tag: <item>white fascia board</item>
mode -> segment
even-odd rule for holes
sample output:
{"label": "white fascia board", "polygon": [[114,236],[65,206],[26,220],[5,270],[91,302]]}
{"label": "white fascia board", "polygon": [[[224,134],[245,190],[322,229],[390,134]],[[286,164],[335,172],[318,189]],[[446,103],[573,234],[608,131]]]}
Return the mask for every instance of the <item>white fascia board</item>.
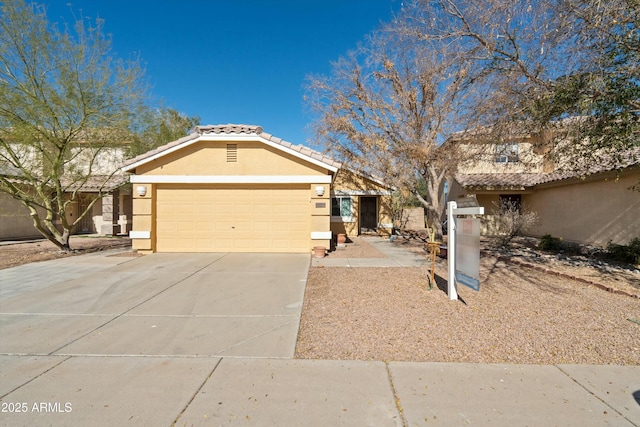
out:
{"label": "white fascia board", "polygon": [[129,233],[129,237],[133,239],[149,239],[150,237],[150,231],[130,231]]}
{"label": "white fascia board", "polygon": [[392,191],[388,190],[335,190],[331,192],[331,196],[388,196],[392,195]]}
{"label": "white fascia board", "polygon": [[124,172],[129,172],[133,170],[141,165],[145,164],[169,154],[188,146],[193,144],[199,141],[203,137],[198,137],[184,142],[168,149],[155,154],[155,155],[145,158],[137,162],[120,169]]}
{"label": "white fascia board", "polygon": [[337,172],[338,168],[321,161],[312,157],[306,155],[297,151],[273,142],[263,138],[260,138],[261,141],[272,147],[280,150],[289,154],[293,156],[321,167],[329,170],[334,173]]}
{"label": "white fascia board", "polygon": [[325,231],[321,232],[311,232],[311,239],[314,240],[328,240],[332,239],[332,232],[330,231]]}
{"label": "white fascia board", "polygon": [[316,184],[329,184],[331,181],[331,175],[284,175],[280,176],[274,175],[265,176],[241,175],[215,175],[211,176],[205,175],[131,175],[130,179],[130,183],[160,184]]}

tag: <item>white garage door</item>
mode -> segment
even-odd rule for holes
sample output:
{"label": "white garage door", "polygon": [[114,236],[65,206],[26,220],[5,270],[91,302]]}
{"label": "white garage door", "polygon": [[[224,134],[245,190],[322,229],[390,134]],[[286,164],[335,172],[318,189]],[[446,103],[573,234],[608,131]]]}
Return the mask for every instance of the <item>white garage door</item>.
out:
{"label": "white garage door", "polygon": [[266,188],[210,187],[187,187],[179,188],[167,186],[158,188],[157,193],[156,218],[157,252],[310,252],[310,210],[309,187]]}

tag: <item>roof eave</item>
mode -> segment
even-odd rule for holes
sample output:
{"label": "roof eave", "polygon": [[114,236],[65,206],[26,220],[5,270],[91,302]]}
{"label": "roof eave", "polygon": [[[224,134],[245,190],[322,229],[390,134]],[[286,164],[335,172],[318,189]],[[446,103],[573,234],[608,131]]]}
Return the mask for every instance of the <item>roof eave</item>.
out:
{"label": "roof eave", "polygon": [[339,168],[339,166],[333,165],[305,154],[289,148],[279,143],[270,140],[257,133],[210,133],[206,134],[192,134],[184,141],[164,150],[163,150],[122,167],[121,171],[130,173],[139,167],[143,165],[163,157],[200,141],[228,141],[232,142],[241,141],[259,141],[271,147],[335,173]]}

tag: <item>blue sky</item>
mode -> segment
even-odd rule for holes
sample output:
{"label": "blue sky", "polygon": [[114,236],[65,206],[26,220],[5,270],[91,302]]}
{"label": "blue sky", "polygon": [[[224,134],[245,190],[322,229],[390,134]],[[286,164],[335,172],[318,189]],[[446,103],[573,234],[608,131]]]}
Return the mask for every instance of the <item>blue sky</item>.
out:
{"label": "blue sky", "polygon": [[74,16],[94,19],[99,17],[105,20],[105,32],[112,34],[113,50],[120,58],[130,58],[137,53],[143,59],[153,94],[163,100],[165,105],[192,116],[200,116],[202,124],[239,123],[260,125],[267,132],[294,143],[310,144],[311,135],[308,126],[312,118],[303,101],[305,76],[309,74],[329,74],[331,62],[351,49],[383,21],[388,21],[401,5],[400,0],[157,0],[152,2],[137,0],[40,0],[47,8],[50,22],[72,21]]}

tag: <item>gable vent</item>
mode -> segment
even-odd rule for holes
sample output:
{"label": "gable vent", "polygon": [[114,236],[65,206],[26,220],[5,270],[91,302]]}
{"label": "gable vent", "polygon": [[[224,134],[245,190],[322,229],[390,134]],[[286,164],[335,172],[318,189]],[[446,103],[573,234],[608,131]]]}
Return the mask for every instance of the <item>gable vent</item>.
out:
{"label": "gable vent", "polygon": [[237,144],[227,144],[227,162],[237,162]]}

